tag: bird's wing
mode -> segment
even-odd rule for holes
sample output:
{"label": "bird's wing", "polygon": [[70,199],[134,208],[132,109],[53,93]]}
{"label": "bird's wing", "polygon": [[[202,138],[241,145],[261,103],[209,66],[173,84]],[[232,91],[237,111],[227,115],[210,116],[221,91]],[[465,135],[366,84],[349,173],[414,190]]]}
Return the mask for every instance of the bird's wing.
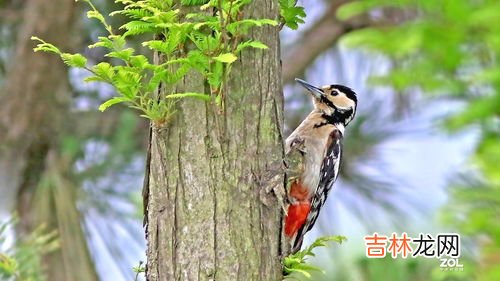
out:
{"label": "bird's wing", "polygon": [[339,174],[339,171],[342,153],[342,144],[343,136],[339,129],[335,129],[331,133],[327,143],[326,153],[320,171],[320,180],[317,188],[311,201],[311,209],[308,215],[305,223],[301,229],[299,229],[293,248],[295,250],[300,249],[300,245],[302,244],[303,236],[312,228],[316,221],[320,210],[327,198],[328,194]]}

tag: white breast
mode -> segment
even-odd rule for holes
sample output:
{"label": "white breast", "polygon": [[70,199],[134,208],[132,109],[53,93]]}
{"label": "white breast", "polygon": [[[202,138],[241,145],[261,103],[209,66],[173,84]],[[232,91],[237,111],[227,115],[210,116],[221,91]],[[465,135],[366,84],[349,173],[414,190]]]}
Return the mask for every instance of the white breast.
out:
{"label": "white breast", "polygon": [[318,128],[314,128],[314,123],[309,121],[311,119],[306,118],[286,140],[286,154],[290,151],[292,142],[297,138],[304,140],[304,155],[305,167],[303,175],[301,177],[302,183],[310,190],[309,194],[312,196],[319,184],[320,176],[320,171],[326,151],[326,147],[327,141],[331,132],[335,127],[329,124]]}

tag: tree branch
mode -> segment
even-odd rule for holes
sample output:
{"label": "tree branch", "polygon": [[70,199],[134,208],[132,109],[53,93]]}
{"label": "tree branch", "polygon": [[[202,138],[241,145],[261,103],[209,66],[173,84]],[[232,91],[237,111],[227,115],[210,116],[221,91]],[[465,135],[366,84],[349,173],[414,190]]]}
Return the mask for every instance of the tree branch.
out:
{"label": "tree branch", "polygon": [[303,73],[306,68],[321,54],[330,47],[344,34],[353,30],[369,26],[373,24],[373,20],[367,15],[358,16],[347,21],[341,21],[337,19],[336,14],[337,10],[340,6],[348,1],[343,0],[339,1],[332,1],[328,9],[324,14],[321,19],[316,22],[310,29],[305,32],[301,39],[288,49],[283,56],[283,80],[285,84],[291,82],[293,78],[298,76]]}

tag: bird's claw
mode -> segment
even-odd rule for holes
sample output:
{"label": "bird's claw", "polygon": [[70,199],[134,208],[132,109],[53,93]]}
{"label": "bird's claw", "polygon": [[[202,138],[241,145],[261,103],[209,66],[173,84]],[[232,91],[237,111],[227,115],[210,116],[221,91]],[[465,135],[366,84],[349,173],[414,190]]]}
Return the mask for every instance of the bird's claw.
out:
{"label": "bird's claw", "polygon": [[274,204],[269,196],[270,193],[272,192],[278,201],[278,203],[285,214],[287,213],[287,209],[288,201],[287,193],[283,182],[284,182],[283,178],[285,170],[282,162],[277,162],[272,164],[264,175],[259,181],[259,185],[265,188],[261,188],[261,200],[266,206],[270,206]]}
{"label": "bird's claw", "polygon": [[286,217],[289,203],[285,188],[282,184],[277,184],[279,185],[269,186],[266,189],[266,193],[271,193],[272,191],[285,215]]}

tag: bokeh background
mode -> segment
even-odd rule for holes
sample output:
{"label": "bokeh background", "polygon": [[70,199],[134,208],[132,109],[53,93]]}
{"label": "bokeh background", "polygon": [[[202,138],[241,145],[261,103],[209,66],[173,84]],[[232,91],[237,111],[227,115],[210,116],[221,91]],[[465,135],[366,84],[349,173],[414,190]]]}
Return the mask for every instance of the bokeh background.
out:
{"label": "bokeh background", "polygon": [[[354,1],[332,0],[297,1],[308,15],[296,31],[285,27],[281,32],[285,109],[285,135],[289,134],[311,110],[310,97],[292,81],[297,76],[317,85],[337,83],[351,86],[359,95],[358,115],[346,130],[345,153],[341,174],[314,229],[306,237],[305,245],[324,235],[344,235],[349,239],[342,244],[317,249],[312,262],[324,269],[324,273],[313,273],[311,280],[351,281],[406,280],[500,280],[500,0],[376,0]],[[142,227],[142,187],[148,124],[128,108],[119,105],[101,114],[97,106],[114,94],[107,85],[82,83],[85,72],[65,67],[56,57],[32,52],[31,35],[37,35],[71,52],[83,52],[97,62],[103,59],[99,50],[85,48],[103,32],[97,23],[86,19],[84,6],[69,0],[0,0],[0,219],[0,280],[68,280],[69,272],[78,272],[79,280],[142,280],[134,270],[144,260],[145,242]],[[439,260],[422,258],[366,259],[363,237],[374,232],[385,235],[406,232],[413,238],[420,234],[457,233],[461,235],[461,271],[441,271]],[[105,14],[120,7],[112,1],[94,0],[95,5]],[[111,17],[112,26],[121,26],[123,18]]]}

